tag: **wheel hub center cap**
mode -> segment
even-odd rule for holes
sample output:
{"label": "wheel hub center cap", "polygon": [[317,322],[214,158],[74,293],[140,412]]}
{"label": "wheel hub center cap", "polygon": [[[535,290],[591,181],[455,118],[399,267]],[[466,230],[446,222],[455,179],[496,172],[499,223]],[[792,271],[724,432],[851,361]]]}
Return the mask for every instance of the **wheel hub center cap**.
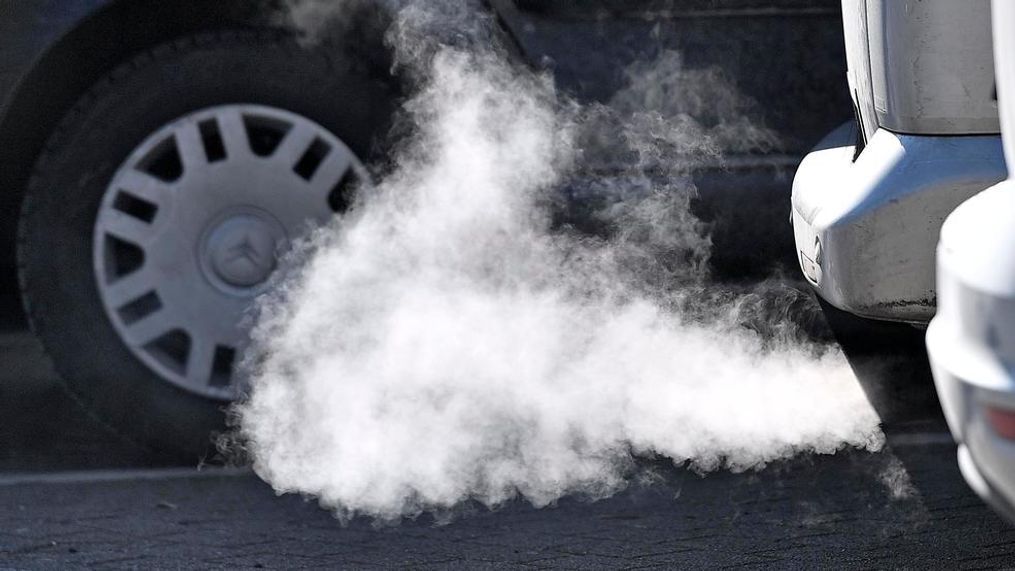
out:
{"label": "wheel hub center cap", "polygon": [[276,266],[276,251],[286,236],[280,224],[269,215],[258,212],[243,212],[230,215],[213,225],[205,240],[203,260],[206,272],[210,274],[213,282],[219,282],[229,288],[248,289],[259,285],[266,281]]}

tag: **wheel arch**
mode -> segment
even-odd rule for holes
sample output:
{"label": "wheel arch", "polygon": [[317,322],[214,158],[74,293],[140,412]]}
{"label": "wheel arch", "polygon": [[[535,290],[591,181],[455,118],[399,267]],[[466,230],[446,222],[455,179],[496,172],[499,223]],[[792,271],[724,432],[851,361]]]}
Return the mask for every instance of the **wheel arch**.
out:
{"label": "wheel arch", "polygon": [[[177,38],[198,33],[230,29],[258,29],[297,34],[286,22],[282,0],[214,0],[99,0],[94,7],[41,50],[35,59],[20,76],[7,99],[0,121],[0,210],[6,214],[0,217],[0,264],[12,268],[15,264],[16,234],[21,201],[34,164],[49,137],[62,118],[91,85],[136,54]],[[4,287],[14,288],[13,271],[8,271],[0,281]],[[382,39],[378,33],[371,45],[381,45]],[[60,11],[59,3],[52,3],[51,11]],[[50,16],[40,9],[42,19]],[[380,65],[376,60],[367,65]]]}

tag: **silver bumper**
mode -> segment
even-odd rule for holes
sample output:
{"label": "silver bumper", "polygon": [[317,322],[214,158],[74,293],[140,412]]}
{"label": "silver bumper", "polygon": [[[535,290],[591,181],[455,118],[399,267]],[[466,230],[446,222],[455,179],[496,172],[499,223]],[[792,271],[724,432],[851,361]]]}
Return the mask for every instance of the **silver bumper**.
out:
{"label": "silver bumper", "polygon": [[803,272],[820,296],[840,309],[868,318],[925,324],[935,314],[934,251],[942,221],[957,205],[1006,176],[1000,136],[921,136],[897,134],[879,128],[854,163],[853,126],[844,125],[826,137],[801,163],[793,181],[792,216],[797,254]]}

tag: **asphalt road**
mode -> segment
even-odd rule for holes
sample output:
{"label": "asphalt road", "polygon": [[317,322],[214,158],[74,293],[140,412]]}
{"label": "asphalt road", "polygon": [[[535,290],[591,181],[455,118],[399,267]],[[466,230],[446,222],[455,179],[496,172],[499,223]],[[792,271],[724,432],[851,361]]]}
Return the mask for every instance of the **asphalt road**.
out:
{"label": "asphalt road", "polygon": [[541,511],[518,501],[494,511],[466,507],[447,524],[426,516],[394,526],[378,527],[366,519],[343,525],[309,499],[278,495],[246,470],[161,466],[84,414],[61,393],[43,353],[18,320],[16,308],[0,304],[0,568],[75,568],[482,567],[627,568],[660,567],[928,567],[973,568],[1015,566],[1015,531],[986,508],[966,487],[955,465],[954,448],[938,420],[916,424],[883,452],[797,458],[757,472],[699,475],[665,463],[645,464],[657,476],[612,498],[595,502],[572,497]]}

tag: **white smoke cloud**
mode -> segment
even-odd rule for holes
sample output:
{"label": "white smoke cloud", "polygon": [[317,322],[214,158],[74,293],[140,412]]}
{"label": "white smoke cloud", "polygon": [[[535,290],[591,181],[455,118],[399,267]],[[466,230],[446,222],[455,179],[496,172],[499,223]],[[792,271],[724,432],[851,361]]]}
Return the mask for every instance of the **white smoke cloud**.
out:
{"label": "white smoke cloud", "polygon": [[889,493],[891,498],[895,500],[901,500],[913,498],[918,496],[918,492],[909,473],[900,459],[893,455],[888,460],[885,466],[878,474],[878,478],[882,484]]}
{"label": "white smoke cloud", "polygon": [[[351,213],[314,235],[302,250],[300,269],[260,303],[260,318],[247,364],[251,378],[250,397],[235,409],[241,432],[258,474],[279,491],[313,495],[343,518],[361,514],[385,520],[454,508],[471,499],[492,507],[518,497],[542,507],[569,493],[601,498],[624,488],[637,472],[637,457],[662,456],[700,471],[752,469],[802,452],[831,453],[848,446],[877,450],[884,442],[877,421],[843,357],[833,349],[769,338],[741,325],[752,298],[710,295],[705,264],[710,243],[688,208],[693,189],[686,174],[696,158],[715,153],[706,130],[666,122],[661,114],[578,106],[556,92],[549,78],[513,67],[493,50],[420,43],[419,36],[405,31],[419,15],[403,11],[390,37],[424,82],[404,108],[416,131],[395,157],[396,166]],[[611,176],[591,180],[603,202],[593,215],[612,228],[607,238],[586,236],[554,223],[555,189],[589,177],[606,158],[617,164]]]}

